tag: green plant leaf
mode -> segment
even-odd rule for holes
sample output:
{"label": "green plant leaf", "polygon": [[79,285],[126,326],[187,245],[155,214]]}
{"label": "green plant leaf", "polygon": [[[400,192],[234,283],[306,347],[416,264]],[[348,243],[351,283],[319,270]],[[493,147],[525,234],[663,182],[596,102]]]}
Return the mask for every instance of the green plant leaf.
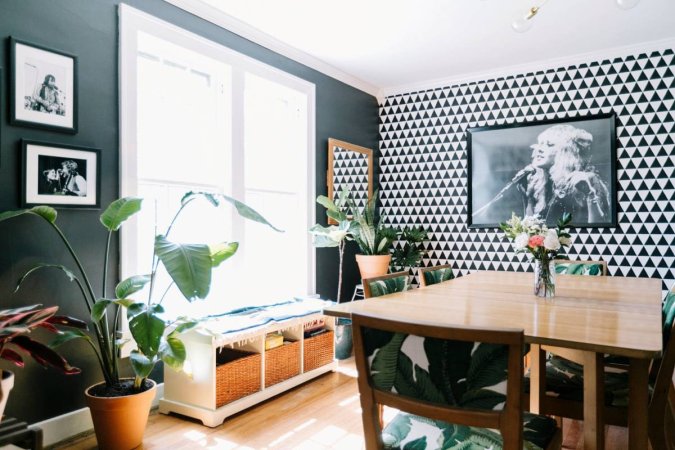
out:
{"label": "green plant leaf", "polygon": [[93,345],[93,342],[88,334],[81,330],[77,329],[74,330],[64,331],[49,343],[50,348],[55,348],[65,343],[75,339],[84,339]]}
{"label": "green plant leaf", "polygon": [[158,235],[155,240],[155,251],[158,257],[181,292],[187,300],[192,301],[196,298],[204,299],[210,290],[212,262],[210,249],[207,245],[199,244],[178,244],[170,242],[164,236]]}
{"label": "green plant leaf", "polygon": [[133,350],[130,355],[130,362],[133,370],[137,377],[142,378],[147,378],[150,374],[155,364],[151,359],[142,354],[137,350]]}
{"label": "green plant leaf", "polygon": [[171,332],[169,336],[174,336],[188,331],[194,328],[199,325],[200,321],[199,320],[179,319],[183,321]]}
{"label": "green plant leaf", "polygon": [[213,245],[209,245],[210,255],[212,263],[212,267],[216,267],[224,261],[228,259],[232,256],[237,252],[239,246],[238,242],[223,242],[218,244]]}
{"label": "green plant leaf", "polygon": [[115,289],[115,294],[117,299],[124,299],[143,289],[147,283],[149,283],[151,279],[149,275],[136,275],[128,278],[118,283]]}
{"label": "green plant leaf", "polygon": [[186,348],[182,341],[178,338],[170,335],[162,345],[160,351],[161,360],[166,364],[176,370],[182,369],[186,356]]}
{"label": "green plant leaf", "polygon": [[371,364],[372,379],[375,387],[386,391],[390,391],[396,379],[398,360],[402,344],[407,335],[400,333],[395,333],[387,344],[383,345],[375,355]]}
{"label": "green plant leaf", "polygon": [[23,283],[30,275],[39,270],[50,268],[55,268],[61,270],[69,279],[69,281],[77,281],[79,285],[79,281],[73,272],[69,269],[62,265],[54,264],[46,264],[42,263],[30,269],[20,278],[14,291],[15,293],[19,290]]}
{"label": "green plant leaf", "polygon": [[107,299],[98,299],[92,308],[91,315],[91,320],[94,322],[98,322],[102,319],[105,314],[108,305],[112,303],[112,301]]}
{"label": "green plant leaf", "polygon": [[275,227],[256,211],[242,202],[223,194],[218,194],[203,192],[187,192],[181,201],[183,204],[195,197],[202,196],[211,202],[215,206],[219,205],[217,199],[221,199],[233,205],[237,211],[239,215],[245,218],[268,226],[278,232],[282,232],[284,231]]}
{"label": "green plant leaf", "polygon": [[117,231],[124,222],[136,213],[140,211],[141,207],[142,199],[134,197],[125,197],[114,201],[110,204],[100,217],[100,222],[110,231]]}
{"label": "green plant leaf", "polygon": [[32,208],[28,209],[17,210],[0,213],[0,222],[19,216],[26,214],[33,214],[41,217],[50,223],[55,223],[57,217],[57,213],[55,209],[48,206],[37,206]]}
{"label": "green plant leaf", "polygon": [[135,316],[144,312],[147,308],[145,303],[141,302],[135,302],[137,303],[132,303],[127,305],[127,316],[130,321],[134,316]]}
{"label": "green plant leaf", "polygon": [[139,351],[148,357],[152,358],[158,353],[160,346],[161,340],[165,330],[165,322],[156,315],[164,310],[161,308],[156,308],[157,305],[152,305],[143,312],[134,316],[129,322],[130,331],[138,347]]}

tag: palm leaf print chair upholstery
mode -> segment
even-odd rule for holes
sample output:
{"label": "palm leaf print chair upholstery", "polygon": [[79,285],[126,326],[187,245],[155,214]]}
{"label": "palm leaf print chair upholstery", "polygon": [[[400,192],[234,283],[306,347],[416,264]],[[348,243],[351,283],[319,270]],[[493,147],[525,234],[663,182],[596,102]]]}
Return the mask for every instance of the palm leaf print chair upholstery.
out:
{"label": "palm leaf print chair upholstery", "polygon": [[403,271],[376,277],[363,279],[364,293],[365,298],[377,297],[397,292],[402,292],[408,290],[410,286],[409,281],[409,276],[407,271]]}
{"label": "palm leaf print chair upholstery", "polygon": [[559,260],[554,260],[554,263],[556,274],[577,275],[605,276],[607,273],[607,263],[604,261],[581,261]]}
{"label": "palm leaf print chair upholstery", "polygon": [[[543,416],[522,413],[523,330],[492,330],[416,324],[395,321],[354,313],[352,317],[354,326],[355,354],[366,446],[366,450],[385,449],[445,450],[458,449],[504,449],[508,450],[560,448],[561,435],[554,419]],[[382,428],[381,415],[382,405],[398,409],[396,416]]]}
{"label": "palm leaf print chair upholstery", "polygon": [[447,281],[455,278],[451,265],[441,265],[424,268],[419,268],[419,273],[420,287],[423,287]]}
{"label": "palm leaf print chair upholstery", "polygon": [[[675,286],[664,299],[662,314],[663,338],[663,350],[661,359],[652,360],[650,372],[650,397],[648,410],[649,418],[649,439],[654,450],[666,449],[665,418],[668,407],[668,394],[672,385],[673,370],[675,363]],[[540,373],[545,373],[545,378],[541,378],[538,395],[539,413],[550,414],[579,420],[583,419],[583,367],[571,361],[550,359],[544,363],[544,351],[539,350]],[[628,408],[629,377],[627,370],[605,370],[605,408],[604,415],[606,423],[610,425],[627,426]]]}

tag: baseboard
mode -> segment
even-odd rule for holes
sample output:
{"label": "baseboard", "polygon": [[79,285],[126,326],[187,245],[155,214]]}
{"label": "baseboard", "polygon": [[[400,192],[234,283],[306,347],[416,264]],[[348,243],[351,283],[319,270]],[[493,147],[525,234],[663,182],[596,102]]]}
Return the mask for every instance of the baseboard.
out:
{"label": "baseboard", "polygon": [[[76,436],[93,430],[93,423],[89,412],[89,408],[83,408],[78,410],[74,411],[39,422],[31,425],[41,428],[43,431],[44,446],[49,446],[64,441],[68,440]],[[153,408],[158,406],[159,399],[163,397],[164,384],[162,383],[157,385],[156,397],[153,400]]]}

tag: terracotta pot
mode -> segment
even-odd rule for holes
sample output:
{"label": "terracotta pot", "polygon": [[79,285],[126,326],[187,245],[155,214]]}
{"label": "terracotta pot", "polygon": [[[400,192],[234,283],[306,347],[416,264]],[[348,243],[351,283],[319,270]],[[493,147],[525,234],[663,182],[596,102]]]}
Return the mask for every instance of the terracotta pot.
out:
{"label": "terracotta pot", "polygon": [[14,373],[6,370],[1,370],[2,374],[0,396],[0,421],[3,416],[9,394],[14,385]]}
{"label": "terracotta pot", "polygon": [[141,445],[149,414],[150,408],[156,392],[156,382],[149,380],[153,384],[152,388],[138,394],[118,397],[95,397],[88,393],[95,385],[89,387],[85,392],[87,403],[90,409],[99,450],[129,450]]}
{"label": "terracotta pot", "polygon": [[389,265],[391,258],[391,254],[383,255],[366,255],[356,254],[356,259],[362,279],[370,278],[387,274]]}

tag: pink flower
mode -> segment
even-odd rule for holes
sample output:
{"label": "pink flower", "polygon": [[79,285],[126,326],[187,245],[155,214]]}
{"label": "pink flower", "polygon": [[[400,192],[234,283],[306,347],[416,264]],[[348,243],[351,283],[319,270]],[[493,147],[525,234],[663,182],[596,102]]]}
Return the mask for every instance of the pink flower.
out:
{"label": "pink flower", "polygon": [[529,238],[528,246],[534,249],[543,245],[544,241],[544,236],[538,235],[534,235]]}

